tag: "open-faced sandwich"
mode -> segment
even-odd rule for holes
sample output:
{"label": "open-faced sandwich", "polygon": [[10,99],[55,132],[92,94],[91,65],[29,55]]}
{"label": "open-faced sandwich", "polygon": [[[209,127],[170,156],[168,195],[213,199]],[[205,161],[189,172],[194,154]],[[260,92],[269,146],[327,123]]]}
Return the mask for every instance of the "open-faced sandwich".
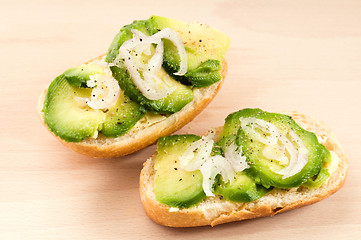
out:
{"label": "open-faced sandwich", "polygon": [[107,54],[96,58],[84,64],[67,70],[56,78],[44,92],[39,99],[39,113],[43,123],[63,144],[80,153],[93,157],[109,158],[129,154],[155,142],[159,137],[166,136],[182,127],[200,113],[216,95],[225,76],[227,68],[224,56],[229,46],[229,38],[224,34],[206,25],[198,23],[189,23],[158,16],[153,16],[147,20],[135,21],[129,25],[124,26],[116,36],[110,46]]}
{"label": "open-faced sandwich", "polygon": [[187,227],[207,225],[217,225],[223,223],[272,215],[320,201],[340,189],[345,181],[347,168],[347,161],[344,151],[334,133],[324,123],[316,121],[305,115],[293,112],[288,115],[283,114],[266,112],[259,109],[243,109],[228,116],[223,127],[209,132],[207,136],[185,135],[176,135],[159,138],[157,145],[157,151],[144,164],[140,178],[140,194],[147,215],[156,222],[165,226],[180,227]]}

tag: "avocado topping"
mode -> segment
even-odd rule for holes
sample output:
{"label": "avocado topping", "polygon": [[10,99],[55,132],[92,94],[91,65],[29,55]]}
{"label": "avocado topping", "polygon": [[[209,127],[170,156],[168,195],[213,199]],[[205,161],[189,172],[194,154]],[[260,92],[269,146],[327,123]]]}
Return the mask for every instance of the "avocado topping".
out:
{"label": "avocado topping", "polygon": [[221,80],[221,63],[227,50],[228,50],[230,43],[228,36],[221,32],[204,24],[198,23],[190,23],[158,16],[154,16],[149,19],[152,27],[150,33],[152,34],[165,28],[170,28],[176,30],[185,47],[188,58],[188,72],[183,76],[174,75],[180,68],[180,59],[175,46],[169,40],[164,40],[164,57],[163,66],[166,71],[176,79],[184,84],[190,85],[196,87],[206,87],[220,80]]}
{"label": "avocado topping", "polygon": [[272,188],[267,189],[261,185],[255,183],[255,181],[243,171],[244,172],[236,172],[235,178],[233,182],[226,182],[221,179],[219,181],[216,185],[214,190],[215,194],[222,196],[223,199],[232,201],[237,202],[249,202],[257,200],[271,190]]}
{"label": "avocado topping", "polygon": [[[213,138],[182,135],[164,137],[159,141],[155,163],[155,175],[154,188],[163,190],[155,192],[157,200],[170,206],[182,208],[192,206],[208,196],[217,196],[221,199],[237,202],[249,202],[254,201],[266,194],[275,187],[285,189],[302,186],[309,188],[317,188],[324,184],[337,165],[339,160],[336,154],[327,150],[318,140],[315,134],[301,128],[291,117],[282,114],[265,112],[259,109],[245,109],[228,115],[218,141],[213,145]],[[192,179],[184,177],[194,173],[201,174],[193,183],[195,187],[202,185],[202,189],[197,188],[197,194],[203,193],[202,198],[183,204],[184,199],[179,197],[192,183],[183,184],[183,179]],[[182,181],[171,180],[174,176],[170,169],[177,169],[176,178]],[[161,170],[160,166],[169,166],[168,170]],[[203,139],[213,146],[208,145],[201,141]],[[176,184],[169,186],[168,182],[175,182]],[[212,152],[204,151],[212,147]],[[201,196],[192,192],[192,196]],[[184,139],[188,139],[187,145]],[[167,188],[162,187],[163,183]]]}
{"label": "avocado topping", "polygon": [[88,97],[91,93],[91,89],[87,88],[81,88],[70,85],[63,75],[59,75],[49,86],[45,99],[44,107],[43,109],[45,122],[48,127],[55,135],[68,142],[78,142],[93,135],[102,128],[102,123],[105,119],[105,114],[100,110],[91,110],[81,98]]}
{"label": "avocado topping", "polygon": [[315,134],[303,129],[290,117],[282,114],[265,112],[259,109],[243,109],[243,110],[230,114],[226,119],[225,125],[220,140],[220,145],[227,146],[231,140],[235,140],[236,144],[242,147],[244,153],[250,166],[246,171],[257,183],[262,185],[267,188],[272,186],[280,188],[288,188],[297,187],[301,185],[310,178],[318,174],[321,168],[323,162],[329,151],[323,145],[319,143]]}
{"label": "avocado topping", "polygon": [[70,84],[77,87],[88,87],[87,85],[87,81],[91,80],[89,76],[91,75],[98,74],[102,74],[104,71],[102,67],[96,64],[92,63],[88,64],[84,64],[80,66],[71,68],[67,70],[63,73],[64,77],[68,82]]}
{"label": "avocado topping", "polygon": [[[119,81],[119,85],[132,100],[136,101],[149,110],[158,112],[171,113],[177,112],[193,99],[192,87],[205,87],[221,80],[221,63],[225,53],[229,46],[229,40],[227,36],[220,32],[205,25],[199,24],[191,24],[163,17],[154,16],[149,19],[142,21],[135,21],[131,24],[126,26],[121,29],[119,34],[115,37],[109,49],[106,57],[106,61],[115,66],[110,66],[114,77]],[[158,57],[160,51],[163,55],[162,64],[163,68],[155,75],[153,71],[153,64]],[[142,47],[137,47],[149,42],[154,44],[150,47],[150,51]],[[148,69],[142,69],[134,60],[149,65]],[[142,88],[147,82],[153,84],[152,88]],[[176,38],[180,39],[181,43],[184,47],[185,51],[183,52]],[[157,92],[152,93],[155,87],[162,85]],[[154,38],[159,35],[160,42]],[[154,85],[151,79],[159,83]],[[157,95],[162,97],[160,98],[151,97]],[[125,56],[128,52],[129,50],[129,57]],[[143,84],[139,85],[142,80],[143,78]],[[188,64],[184,67],[184,63]],[[163,91],[163,95],[159,93]]]}
{"label": "avocado topping", "polygon": [[154,168],[156,172],[154,178],[154,192],[158,201],[173,207],[184,208],[190,207],[202,201],[206,196],[202,187],[202,175],[200,170],[190,171],[181,170],[179,158],[188,147],[194,142],[200,139],[200,137],[195,135],[172,135],[174,136],[163,137],[158,140],[157,147],[157,153],[155,160]]}
{"label": "avocado topping", "polygon": [[[103,109],[92,108],[90,103],[93,97],[100,103],[107,98],[96,96],[94,92],[94,88],[76,86],[69,83],[69,79],[63,74],[55,79],[50,85],[46,95],[43,109],[45,122],[48,127],[55,135],[68,142],[78,142],[90,137],[96,138],[99,132],[108,137],[117,137],[124,134],[144,115],[144,111],[138,103],[132,101],[120,91],[118,92],[116,101],[107,108]],[[82,78],[86,79],[90,79],[89,75],[95,75],[88,68],[81,66],[70,70],[75,72],[85,68],[89,70],[86,74],[83,72]],[[100,73],[99,68],[94,68],[97,69],[96,73]],[[101,73],[105,74],[103,70]]]}
{"label": "avocado topping", "polygon": [[181,84],[173,79],[167,74],[162,70],[158,73],[168,79],[167,81],[168,85],[175,87],[175,90],[170,94],[168,96],[158,100],[148,100],[145,96],[141,94],[132,81],[130,76],[127,70],[116,66],[112,66],[111,69],[113,73],[114,78],[118,80],[119,85],[124,92],[129,98],[138,103],[145,108],[150,111],[154,111],[162,113],[172,113],[180,111],[184,106],[193,100],[193,92],[191,88],[185,85]]}
{"label": "avocado topping", "polygon": [[[157,115],[162,114],[171,114],[179,111],[193,100],[193,88],[207,86],[221,80],[221,62],[229,45],[229,40],[227,36],[205,25],[199,24],[191,24],[167,18],[153,16],[147,20],[137,21],[123,27],[115,37],[111,44],[104,60],[99,60],[68,69],[51,83],[46,94],[43,110],[45,123],[55,135],[68,142],[78,142],[90,137],[95,138],[101,133],[107,137],[118,137],[130,130],[147,112],[152,112]],[[147,46],[141,43],[147,42]]]}

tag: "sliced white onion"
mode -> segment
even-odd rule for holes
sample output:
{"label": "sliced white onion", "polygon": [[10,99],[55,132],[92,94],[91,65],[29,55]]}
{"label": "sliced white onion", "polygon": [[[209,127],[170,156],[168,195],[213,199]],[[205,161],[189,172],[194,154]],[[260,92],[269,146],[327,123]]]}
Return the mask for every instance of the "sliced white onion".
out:
{"label": "sliced white onion", "polygon": [[[147,67],[148,67],[148,71],[154,74],[155,74],[159,71],[160,71],[163,61],[164,47],[164,46],[163,42],[159,41],[158,43],[154,54],[148,62]],[[150,55],[149,53],[148,55]]]}
{"label": "sliced white onion", "polygon": [[153,35],[154,37],[167,39],[171,41],[176,47],[180,56],[180,70],[176,73],[173,74],[181,76],[184,75],[187,71],[187,66],[188,68],[186,49],[185,51],[184,45],[179,36],[177,32],[169,28],[165,28]]}
{"label": "sliced white onion", "polygon": [[277,173],[283,175],[282,179],[284,179],[294,175],[301,171],[308,161],[308,151],[303,142],[301,138],[292,130],[288,131],[292,139],[292,141],[296,142],[299,147],[298,150],[295,147],[292,142],[291,142],[285,137],[288,140],[281,140],[282,142],[285,146],[290,155],[291,156],[289,165],[281,170],[275,171]]}
{"label": "sliced white onion", "polygon": [[237,146],[235,143],[236,142],[232,142],[225,152],[225,160],[227,160],[230,164],[235,172],[240,172],[248,168],[250,167],[246,161],[246,157],[242,155],[242,148]]}
{"label": "sliced white onion", "polygon": [[87,99],[86,102],[88,106],[94,109],[106,109],[113,105],[117,100],[119,97],[120,92],[120,88],[117,81],[113,78],[112,77],[103,75],[96,74],[94,75],[90,75],[90,80],[86,82],[88,87],[95,87],[92,91],[90,99]]}
{"label": "sliced white onion", "polygon": [[[184,75],[187,71],[187,55],[183,44],[179,37],[177,32],[169,28],[166,28],[151,36],[147,36],[138,30],[132,30],[133,38],[127,41],[125,41],[119,49],[119,53],[117,57],[114,61],[115,65],[118,62],[123,62],[129,73],[134,83],[145,97],[151,100],[157,100],[165,97],[172,93],[176,88],[175,86],[171,87],[167,85],[164,81],[157,76],[157,74],[161,68],[163,62],[164,46],[162,40],[163,38],[172,41],[177,48],[180,56],[180,70],[174,75]],[[151,50],[152,44],[156,44],[155,52],[151,58],[147,63],[141,61],[141,54],[151,55]],[[141,72],[143,76],[142,79]]]}
{"label": "sliced white onion", "polygon": [[[157,43],[156,51],[152,58],[153,59],[158,59],[163,57],[163,43],[160,41],[149,41],[152,40],[146,37],[144,39],[140,37],[135,37],[127,41],[120,47],[118,57],[124,59],[124,64],[128,71],[134,83],[137,87],[142,93],[145,97],[151,100],[157,100],[165,97],[172,93],[176,88],[175,86],[171,88],[162,83],[163,81],[152,70],[156,69],[160,69],[162,61],[152,61],[152,68],[145,64],[140,61],[140,56],[144,53],[149,55],[147,49],[149,49],[152,43]],[[143,80],[140,74],[140,71],[143,72]],[[130,54],[136,50],[136,54]]]}
{"label": "sliced white onion", "polygon": [[[267,146],[263,150],[263,155],[267,158],[279,161],[280,165],[284,165],[288,164],[287,166],[279,170],[271,170],[281,175],[283,179],[287,178],[296,174],[301,171],[308,161],[308,151],[303,142],[301,138],[292,130],[288,131],[291,138],[290,141],[286,136],[279,132],[278,128],[275,125],[263,120],[252,117],[248,118],[240,118],[242,128],[246,135],[253,139],[263,143]],[[294,146],[293,141],[298,145],[298,149]],[[256,127],[260,129],[261,133],[256,131]],[[289,156],[289,160],[286,156],[287,152]],[[264,134],[270,135],[267,138]]]}
{"label": "sliced white onion", "polygon": [[212,189],[217,174],[221,174],[224,182],[233,182],[234,180],[235,172],[239,172],[249,167],[246,161],[245,156],[242,156],[242,150],[237,150],[237,145],[233,142],[227,149],[224,157],[219,155],[211,157],[210,155],[213,147],[214,142],[213,140],[215,132],[214,130],[210,130],[207,136],[203,136],[202,139],[192,143],[187,149],[182,156],[179,157],[180,163],[180,169],[188,171],[200,170],[202,174],[203,178],[202,187],[207,196],[214,196]]}
{"label": "sliced white onion", "polygon": [[[252,117],[248,117],[250,118],[240,118],[241,123],[241,127],[245,133],[247,135],[253,139],[258,141],[267,145],[273,145],[277,144],[278,138],[277,138],[280,134],[280,133],[276,126],[264,120],[259,119]],[[267,137],[260,133],[254,129],[259,128],[263,132],[271,135],[267,136]]]}
{"label": "sliced white onion", "polygon": [[96,86],[96,80],[95,75],[92,75],[88,77],[91,79],[86,82],[87,87],[92,88]]}
{"label": "sliced white onion", "polygon": [[228,161],[226,161],[224,157],[218,155],[207,159],[200,168],[199,168],[202,174],[203,178],[202,186],[206,196],[215,196],[213,192],[212,191],[212,187],[214,183],[217,174],[221,174],[223,179],[225,182],[232,181],[233,181],[234,177],[234,171],[231,165]]}
{"label": "sliced white onion", "polygon": [[213,139],[213,131],[206,136],[203,136],[200,140],[193,142],[185,152],[179,157],[180,163],[180,167],[182,170],[191,171],[198,170],[207,159],[209,159],[211,154],[214,142]]}

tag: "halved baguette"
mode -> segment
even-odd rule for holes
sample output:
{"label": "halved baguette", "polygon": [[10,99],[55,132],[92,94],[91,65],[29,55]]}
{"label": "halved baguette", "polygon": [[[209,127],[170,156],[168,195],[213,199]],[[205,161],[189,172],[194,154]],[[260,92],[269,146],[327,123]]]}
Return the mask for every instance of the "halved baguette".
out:
{"label": "halved baguette", "polygon": [[[218,92],[225,78],[227,70],[227,64],[225,60],[222,61],[222,80],[204,88],[193,88],[194,99],[179,111],[171,115],[164,120],[157,122],[152,125],[148,126],[142,123],[142,119],[131,129],[125,134],[116,138],[108,138],[100,134],[97,138],[88,138],[80,142],[67,142],[56,136],[52,133],[59,141],[69,148],[79,153],[90,157],[101,158],[110,158],[123,156],[134,152],[154,143],[159,138],[170,134],[181,128],[193,119],[208,105]],[[45,97],[47,90],[46,88],[39,98],[38,107],[38,112],[41,120],[44,126],[47,127],[44,121],[44,114],[42,111]],[[86,63],[101,59],[103,57],[101,56]]]}
{"label": "halved baguette", "polygon": [[[340,159],[337,169],[320,188],[312,189],[301,187],[285,190],[275,188],[264,196],[257,200],[249,203],[239,203],[223,200],[217,197],[208,197],[199,204],[193,207],[186,209],[179,209],[170,207],[157,201],[153,191],[154,165],[154,157],[156,153],[149,158],[144,164],[140,177],[140,195],[146,214],[154,221],[162,225],[173,227],[189,227],[209,225],[213,226],[224,223],[274,215],[289,210],[315,203],[329,196],[334,193],[342,187],[346,178],[347,166],[347,159],[343,149],[332,130],[322,122],[313,120],[308,116],[295,112],[287,113],[303,128],[312,132],[326,140],[324,144],[327,149],[336,152]],[[222,128],[217,128],[218,136]]]}

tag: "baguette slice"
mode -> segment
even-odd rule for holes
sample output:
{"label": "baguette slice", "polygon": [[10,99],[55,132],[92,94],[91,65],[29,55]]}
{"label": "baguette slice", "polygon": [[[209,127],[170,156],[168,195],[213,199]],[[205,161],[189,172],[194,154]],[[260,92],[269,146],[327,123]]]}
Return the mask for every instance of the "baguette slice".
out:
{"label": "baguette slice", "polygon": [[[169,135],[181,128],[196,117],[211,101],[217,94],[225,78],[227,70],[227,64],[225,60],[223,60],[221,73],[222,77],[221,81],[204,88],[193,88],[194,99],[179,111],[162,120],[151,125],[146,124],[142,119],[125,134],[116,138],[108,138],[100,134],[97,138],[88,138],[79,142],[67,142],[56,136],[51,132],[60,142],[69,148],[79,153],[90,157],[101,158],[110,158],[123,156],[134,152],[154,143],[159,138],[163,136]],[[43,105],[47,90],[46,88],[39,98],[38,107],[38,112],[41,120],[44,126],[47,127],[44,121]],[[104,58],[101,56],[88,62],[87,63]]]}
{"label": "baguette slice", "polygon": [[[320,188],[312,189],[308,189],[304,187],[300,187],[287,190],[283,190],[275,188],[264,196],[257,200],[249,203],[238,203],[219,199],[218,197],[208,197],[196,206],[186,209],[179,209],[170,207],[157,201],[153,192],[154,164],[154,157],[156,153],[149,158],[144,164],[140,177],[140,195],[146,214],[154,221],[162,225],[173,227],[189,227],[209,225],[213,226],[224,223],[274,215],[289,210],[312,204],[318,202],[334,193],[342,187],[346,179],[347,165],[347,159],[343,149],[332,130],[322,122],[316,121],[305,115],[296,112],[288,113],[301,127],[314,133],[325,140],[324,145],[329,150],[335,151],[340,159],[337,169]],[[222,128],[216,129],[218,136]]]}

